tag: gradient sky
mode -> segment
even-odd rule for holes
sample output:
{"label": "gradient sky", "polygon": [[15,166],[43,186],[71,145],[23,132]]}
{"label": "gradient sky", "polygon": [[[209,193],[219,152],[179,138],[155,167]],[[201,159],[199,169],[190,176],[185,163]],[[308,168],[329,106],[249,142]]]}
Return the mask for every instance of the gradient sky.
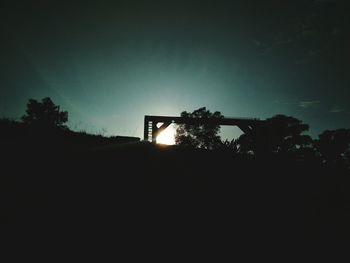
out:
{"label": "gradient sky", "polygon": [[69,113],[69,126],[74,130],[85,130],[89,132],[143,137],[143,115],[179,115],[182,110],[192,111],[202,106],[227,116],[268,118],[276,114],[292,115],[310,124],[310,135],[316,135],[326,129],[350,128],[349,80],[350,58],[350,32],[349,5],[347,0],[315,0],[199,1],[131,1],[115,1],[12,0],[0,2],[1,55],[0,66],[0,117],[19,118],[24,112],[28,98],[40,99],[47,96]]}

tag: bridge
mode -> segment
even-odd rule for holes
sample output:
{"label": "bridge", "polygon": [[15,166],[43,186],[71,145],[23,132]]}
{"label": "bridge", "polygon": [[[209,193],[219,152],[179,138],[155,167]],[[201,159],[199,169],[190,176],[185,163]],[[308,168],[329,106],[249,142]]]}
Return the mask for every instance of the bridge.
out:
{"label": "bridge", "polygon": [[260,127],[266,122],[257,118],[190,118],[186,117],[164,116],[159,116],[145,115],[144,120],[144,140],[146,141],[155,142],[158,135],[167,128],[170,124],[186,124],[199,125],[203,124],[220,125],[236,126],[240,128],[244,133],[248,133],[255,129]]}

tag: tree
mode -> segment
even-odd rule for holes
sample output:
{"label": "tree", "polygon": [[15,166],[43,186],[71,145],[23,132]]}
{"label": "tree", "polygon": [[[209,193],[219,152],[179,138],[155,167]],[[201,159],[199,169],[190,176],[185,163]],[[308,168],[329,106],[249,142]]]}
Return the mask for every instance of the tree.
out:
{"label": "tree", "polygon": [[[220,126],[218,125],[203,122],[203,124],[183,124],[179,125],[176,131],[175,140],[177,145],[187,146],[196,148],[209,149],[213,149],[218,147],[222,144],[220,136],[218,134],[220,131]],[[196,110],[191,113],[184,111],[181,113],[181,117],[188,118],[203,119],[204,122],[207,119],[218,118],[222,118],[224,117],[221,113],[217,111],[213,113],[206,109],[206,107],[203,107]]]}
{"label": "tree", "polygon": [[22,120],[25,124],[33,126],[47,127],[47,128],[51,127],[66,128],[65,124],[68,120],[68,111],[59,111],[59,106],[55,105],[49,97],[45,97],[39,102],[33,99],[29,99],[27,105],[26,114],[22,116]]}
{"label": "tree", "polygon": [[323,162],[330,163],[350,162],[350,129],[338,129],[336,130],[327,130],[323,132],[323,133],[319,135],[319,139],[315,142],[315,146],[323,161]]}
{"label": "tree", "polygon": [[312,140],[310,136],[302,134],[309,129],[309,126],[296,118],[289,116],[281,115],[277,115],[267,119],[264,125],[258,129],[254,129],[249,133],[243,134],[237,141],[239,152],[256,154],[271,153],[297,153],[306,152],[305,149],[312,147]]}

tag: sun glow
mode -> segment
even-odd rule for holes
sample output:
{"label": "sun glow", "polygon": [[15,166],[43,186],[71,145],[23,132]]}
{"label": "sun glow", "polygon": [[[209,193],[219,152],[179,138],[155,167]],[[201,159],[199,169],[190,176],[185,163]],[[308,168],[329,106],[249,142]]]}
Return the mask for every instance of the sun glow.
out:
{"label": "sun glow", "polygon": [[174,126],[172,125],[171,125],[168,127],[162,132],[157,136],[156,141],[158,144],[173,145],[175,144],[175,136],[176,130]]}

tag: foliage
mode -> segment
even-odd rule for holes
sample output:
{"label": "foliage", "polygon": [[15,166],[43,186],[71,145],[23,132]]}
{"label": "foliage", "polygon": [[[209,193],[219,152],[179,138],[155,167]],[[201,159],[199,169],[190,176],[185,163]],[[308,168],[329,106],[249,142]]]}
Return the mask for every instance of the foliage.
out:
{"label": "foliage", "polygon": [[23,134],[25,132],[24,125],[21,123],[9,118],[0,118],[0,141],[6,140],[7,141],[12,140],[15,138],[20,138]]}
{"label": "foliage", "polygon": [[302,121],[290,116],[281,115],[277,115],[266,120],[265,124],[252,130],[250,133],[243,134],[237,141],[239,152],[244,153],[252,153],[256,154],[271,153],[278,153],[285,154],[283,153],[301,152],[305,149],[312,147],[312,140],[310,136],[302,134],[310,128],[307,124],[302,123]]}
{"label": "foliage", "polygon": [[323,132],[323,133],[319,135],[319,139],[315,143],[315,147],[321,157],[323,162],[328,163],[333,163],[350,162],[350,129],[338,129],[336,130],[327,130]]}
{"label": "foliage", "polygon": [[[177,145],[187,146],[196,148],[209,149],[214,149],[218,147],[222,144],[220,137],[218,134],[220,131],[220,126],[218,125],[208,123],[198,124],[189,124],[185,123],[178,126],[176,133],[175,140]],[[204,119],[222,118],[224,117],[221,113],[217,111],[213,113],[206,109],[206,106],[195,110],[191,113],[184,111],[181,113],[181,117],[185,118]]]}
{"label": "foliage", "polygon": [[26,115],[22,116],[22,120],[25,124],[37,126],[42,127],[53,127],[66,128],[65,124],[68,120],[68,111],[59,111],[59,106],[55,105],[49,97],[45,97],[40,102],[34,99],[29,99],[27,104]]}

